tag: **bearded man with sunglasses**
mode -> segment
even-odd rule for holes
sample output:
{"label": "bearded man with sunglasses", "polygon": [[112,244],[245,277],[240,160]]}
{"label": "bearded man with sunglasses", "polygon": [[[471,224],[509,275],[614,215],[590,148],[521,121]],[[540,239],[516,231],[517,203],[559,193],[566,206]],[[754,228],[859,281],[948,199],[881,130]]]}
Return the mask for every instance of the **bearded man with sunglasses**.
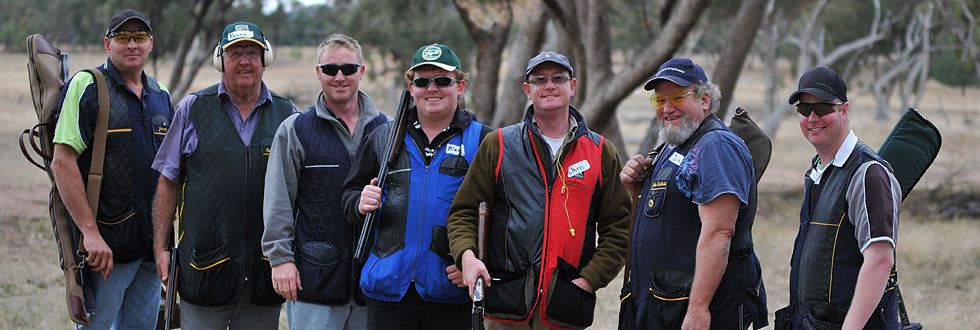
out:
{"label": "bearded man with sunglasses", "polygon": [[355,303],[352,298],[357,288],[357,279],[352,278],[353,254],[358,230],[344,218],[341,200],[343,180],[350,168],[357,149],[357,144],[363,137],[388,120],[387,116],[379,112],[368,95],[358,89],[364,73],[361,48],[357,40],[342,34],[333,34],[322,41],[317,50],[317,64],[313,67],[322,88],[314,106],[287,118],[280,124],[273,142],[266,176],[263,208],[265,228],[262,238],[262,248],[272,267],[272,280],[275,291],[286,298],[289,329],[364,329],[366,325],[366,308]]}
{"label": "bearded man with sunglasses", "polygon": [[849,105],[846,94],[847,86],[837,72],[827,67],[817,67],[803,74],[799,82],[799,89],[790,96],[789,103],[797,106],[799,125],[804,136],[817,152],[805,176],[805,192],[800,214],[800,229],[795,241],[790,273],[790,306],[776,312],[776,329],[807,329],[828,326],[845,329],[899,329],[896,294],[895,251],[898,229],[898,216],[901,200],[901,187],[888,164],[849,129]]}
{"label": "bearded man with sunglasses", "polygon": [[477,121],[476,114],[458,107],[466,84],[466,76],[455,53],[446,45],[432,44],[418,48],[405,77],[415,105],[409,108],[404,136],[399,137],[401,145],[394,161],[390,165],[385,187],[375,186],[389,135],[396,123],[392,122],[382,125],[363,139],[345,184],[343,200],[347,220],[359,226],[368,212],[378,211],[374,243],[364,264],[359,284],[366,298],[368,329],[470,329],[470,304],[461,280],[461,274],[449,255],[446,220],[449,207],[481,141],[491,129]]}
{"label": "bearded man with sunglasses", "polygon": [[629,282],[624,290],[620,324],[630,329],[747,329],[751,323],[757,329],[767,325],[766,297],[759,260],[754,252],[751,231],[756,209],[756,182],[752,157],[744,142],[712,113],[718,109],[721,96],[718,86],[709,82],[702,68],[687,58],[674,58],[664,63],[653,78],[644,85],[645,90],[655,90],[650,100],[655,109],[660,138],[663,143],[654,159],[638,155],[629,160],[620,175],[620,179],[637,197],[631,235]]}
{"label": "bearded man with sunglasses", "polygon": [[[261,238],[263,231],[262,207],[266,167],[274,135],[280,123],[296,109],[290,100],[271,91],[262,80],[266,67],[272,63],[273,55],[270,44],[256,24],[237,21],[225,27],[211,63],[222,75],[219,83],[188,95],[176,107],[172,133],[166,137],[152,166],[161,174],[154,200],[155,251],[158,275],[163,282],[168,281],[170,267],[177,267],[177,287],[181,300],[181,327],[189,329],[276,329],[283,299],[273,288],[269,261],[262,255]],[[167,243],[178,206],[177,264],[172,266]]]}
{"label": "bearded man with sunglasses", "polygon": [[158,312],[161,284],[154,274],[152,239],[151,201],[158,174],[149,167],[167,131],[174,111],[168,89],[142,70],[153,45],[152,29],[149,21],[141,14],[133,10],[124,10],[111,17],[104,39],[104,46],[109,58],[97,69],[105,78],[110,98],[108,130],[105,134],[104,177],[99,196],[98,214],[93,214],[87,201],[85,176],[94,160],[91,149],[99,106],[94,77],[86,72],[76,73],[62,93],[59,118],[55,129],[52,171],[68,212],[82,235],[82,243],[88,252],[86,263],[90,266],[82,270],[87,309],[91,329],[155,329]]}
{"label": "bearded man with sunglasses", "polygon": [[[622,166],[616,148],[602,136],[588,129],[582,115],[569,103],[578,86],[573,69],[565,56],[554,52],[542,52],[528,61],[525,74],[524,92],[531,102],[522,122],[492,132],[478,151],[450,211],[449,224],[453,255],[464,272],[464,283],[472,292],[479,276],[487,285],[485,299],[487,329],[585,328],[592,324],[596,300],[595,290],[604,287],[618,274],[624,262],[630,198],[616,176]],[[478,204],[486,201],[490,210],[484,261],[477,258]]]}

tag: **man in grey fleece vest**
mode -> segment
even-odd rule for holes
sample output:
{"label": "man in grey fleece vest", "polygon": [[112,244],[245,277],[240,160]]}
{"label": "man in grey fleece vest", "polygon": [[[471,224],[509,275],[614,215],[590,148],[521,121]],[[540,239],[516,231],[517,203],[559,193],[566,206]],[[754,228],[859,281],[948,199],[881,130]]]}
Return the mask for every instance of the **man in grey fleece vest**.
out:
{"label": "man in grey fleece vest", "polygon": [[[273,142],[266,175],[263,209],[265,228],[262,239],[263,254],[270,260],[274,289],[287,299],[287,315],[290,329],[363,329],[366,325],[366,307],[355,304],[351,298],[355,279],[349,279],[353,234],[342,213],[330,211],[341,209],[339,197],[333,204],[327,196],[342,194],[342,180],[356,152],[358,143],[366,134],[389,119],[379,112],[370,98],[358,88],[365,71],[360,44],[347,35],[334,34],[322,41],[317,50],[316,76],[322,87],[314,106],[301,113],[289,117],[279,126]],[[331,263],[345,263],[334,268],[324,267],[313,262],[320,257]],[[337,274],[328,276],[323,274],[328,268]]]}

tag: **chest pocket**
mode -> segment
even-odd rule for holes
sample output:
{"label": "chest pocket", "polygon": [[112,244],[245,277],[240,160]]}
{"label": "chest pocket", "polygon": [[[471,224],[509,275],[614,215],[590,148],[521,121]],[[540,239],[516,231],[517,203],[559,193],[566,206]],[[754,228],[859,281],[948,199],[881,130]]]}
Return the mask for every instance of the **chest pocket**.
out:
{"label": "chest pocket", "polygon": [[451,156],[446,158],[440,163],[439,168],[439,173],[451,176],[458,177],[463,177],[467,172],[469,167],[469,163],[464,157],[458,156]]}
{"label": "chest pocket", "polygon": [[649,187],[649,191],[646,191],[647,195],[644,212],[645,216],[651,218],[659,216],[663,209],[665,203],[667,188],[670,181],[670,177],[674,175],[674,167],[668,164],[658,170]]}
{"label": "chest pocket", "polygon": [[164,138],[166,136],[171,123],[171,120],[164,115],[159,114],[155,115],[151,118],[151,125],[150,129],[152,130],[154,145],[154,150],[158,150],[160,147]]}

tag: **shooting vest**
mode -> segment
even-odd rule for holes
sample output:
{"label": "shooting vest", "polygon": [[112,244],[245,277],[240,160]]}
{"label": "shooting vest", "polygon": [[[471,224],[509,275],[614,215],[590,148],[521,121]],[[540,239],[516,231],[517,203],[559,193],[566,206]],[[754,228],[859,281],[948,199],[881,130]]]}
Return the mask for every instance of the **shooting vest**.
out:
{"label": "shooting vest", "polygon": [[[360,281],[364,294],[373,299],[392,302],[400,301],[412,283],[423,301],[442,303],[462,303],[470,301],[466,288],[457,287],[447,280],[445,270],[453,261],[444,259],[439,255],[448,251],[446,220],[450,206],[476,152],[481,138],[482,124],[474,119],[463,130],[461,134],[453,136],[439,148],[429,165],[425,164],[422,154],[408,132],[404,136],[401,149],[395,161],[390,166],[382,197],[383,203],[377,225],[375,243],[364,266]],[[393,122],[381,126],[373,135],[375,150],[365,152],[375,152],[382,160],[389,130],[393,128]]]}
{"label": "shooting vest", "polygon": [[[843,322],[853,297],[859,271],[863,263],[863,256],[854,233],[855,229],[847,213],[848,208],[846,197],[848,185],[861,164],[872,160],[884,165],[890,173],[892,168],[863,142],[859,140],[842,168],[830,166],[821,179],[822,190],[811,208],[811,190],[815,187],[807,171],[806,188],[800,215],[800,230],[795,243],[791,266],[790,287],[793,323],[800,327],[802,321],[814,324],[828,323],[840,326]],[[893,267],[884,295],[864,329],[898,329],[897,302],[893,290],[898,279]]]}
{"label": "shooting vest", "polygon": [[[143,100],[138,99],[127,87],[109,60],[99,70],[105,78],[110,98],[109,117],[103,169],[103,180],[99,196],[99,206],[96,218],[99,232],[113,252],[113,261],[119,263],[142,259],[153,260],[151,203],[159,174],[151,168],[152,162],[170,124],[172,116],[169,94],[161,88],[156,80],[145,74]],[[80,173],[88,173],[91,164],[92,148],[87,148],[77,159]],[[87,183],[88,175],[81,175]],[[89,92],[97,93],[94,88]]]}
{"label": "shooting vest", "polygon": [[[294,123],[296,133],[305,153],[302,166],[299,172],[296,199],[294,203],[295,239],[293,250],[303,289],[298,291],[298,300],[322,304],[341,304],[348,301],[356,284],[351,271],[355,229],[343,216],[342,203],[343,183],[350,167],[353,155],[349,154],[341,138],[328,120],[317,116],[315,106],[298,115]],[[365,135],[386,122],[386,117],[379,114],[363,128]]]}
{"label": "shooting vest", "polygon": [[196,93],[197,99],[190,108],[188,116],[198,136],[198,144],[193,153],[184,157],[185,175],[179,187],[178,202],[181,227],[178,254],[180,269],[178,284],[181,299],[197,305],[212,306],[227,305],[237,300],[245,289],[252,289],[251,302],[260,305],[276,305],[285,300],[272,289],[270,264],[263,256],[260,245],[263,228],[262,207],[266,166],[273,137],[281,121],[293,112],[291,102],[275,93],[270,100],[256,107],[259,119],[250,144],[244,145],[217,94],[217,84]]}
{"label": "shooting vest", "polygon": [[539,133],[529,128],[525,122],[499,129],[500,156],[496,171],[496,194],[492,208],[487,240],[486,264],[489,273],[493,274],[492,285],[486,289],[486,307],[491,319],[505,323],[522,324],[527,322],[535,309],[539,308],[543,325],[554,328],[582,328],[591,325],[596,296],[577,287],[570,282],[579,277],[578,271],[590,262],[595,251],[596,220],[599,214],[602,184],[602,136],[588,130],[582,122],[572,139],[563,149],[564,156],[557,169],[551,158],[541,159],[539,151],[551,155]]}
{"label": "shooting vest", "polygon": [[[726,134],[736,141],[742,141],[716,117],[712,115],[703,121],[695,133],[680,146],[665,148],[644,183],[632,228],[631,269],[629,283],[636,309],[635,326],[639,329],[679,329],[686,313],[695,267],[697,244],[702,229],[697,205],[678,186],[679,165],[697,155],[689,155],[690,151],[705,134]],[[768,324],[765,292],[762,280],[760,264],[754,252],[751,232],[756,208],[756,185],[754,177],[748,177],[752,182],[747,204],[739,209],[730,243],[731,249],[724,274],[709,306],[713,329],[745,329],[750,322],[758,329]]]}

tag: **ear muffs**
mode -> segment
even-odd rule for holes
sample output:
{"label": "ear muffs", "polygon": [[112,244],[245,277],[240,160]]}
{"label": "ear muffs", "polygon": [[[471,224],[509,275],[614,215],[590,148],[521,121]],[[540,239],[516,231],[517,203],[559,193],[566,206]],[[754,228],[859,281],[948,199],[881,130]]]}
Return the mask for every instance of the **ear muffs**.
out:
{"label": "ear muffs", "polygon": [[220,44],[215,47],[215,49],[212,58],[212,64],[215,69],[219,72],[223,72],[223,63],[221,55],[222,53]]}
{"label": "ear muffs", "polygon": [[[223,52],[219,43],[215,48],[212,59],[212,64],[215,69],[219,72],[224,72],[222,57]],[[265,40],[266,49],[263,53],[263,67],[267,67],[273,63],[274,55],[271,44],[268,40]]]}

